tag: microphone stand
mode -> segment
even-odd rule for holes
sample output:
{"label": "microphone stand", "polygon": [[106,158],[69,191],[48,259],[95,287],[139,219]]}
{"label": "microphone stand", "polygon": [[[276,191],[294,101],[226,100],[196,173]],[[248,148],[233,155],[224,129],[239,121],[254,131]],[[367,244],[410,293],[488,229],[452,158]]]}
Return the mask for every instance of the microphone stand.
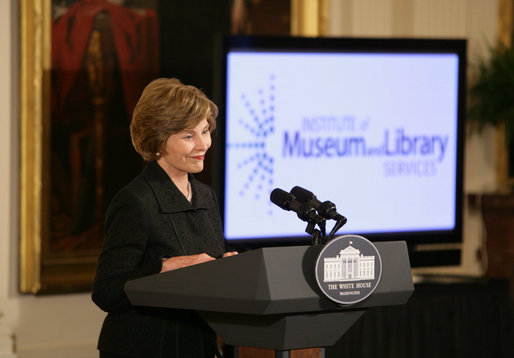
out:
{"label": "microphone stand", "polygon": [[321,230],[319,230],[315,228],[316,222],[314,221],[308,221],[308,224],[305,231],[312,236],[311,243],[313,245],[321,245],[325,243],[326,243],[326,238],[325,221],[321,222],[319,225]]}

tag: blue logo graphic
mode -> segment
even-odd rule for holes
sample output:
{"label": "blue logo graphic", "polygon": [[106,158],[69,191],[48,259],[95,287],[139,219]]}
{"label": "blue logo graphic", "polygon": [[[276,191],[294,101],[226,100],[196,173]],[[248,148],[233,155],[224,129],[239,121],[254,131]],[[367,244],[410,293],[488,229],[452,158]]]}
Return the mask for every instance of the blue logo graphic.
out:
{"label": "blue logo graphic", "polygon": [[227,143],[227,150],[245,151],[246,152],[243,160],[237,163],[237,168],[241,170],[246,169],[245,173],[249,172],[242,186],[239,190],[239,196],[253,195],[255,199],[259,199],[264,194],[271,192],[273,186],[274,160],[273,156],[267,153],[266,143],[268,138],[274,131],[275,95],[274,74],[269,77],[269,85],[267,89],[259,88],[254,96],[250,94],[242,93],[240,98],[246,109],[246,114],[240,117],[236,125],[243,129],[242,131],[238,130],[235,132],[247,134],[242,141],[233,142],[231,141]]}

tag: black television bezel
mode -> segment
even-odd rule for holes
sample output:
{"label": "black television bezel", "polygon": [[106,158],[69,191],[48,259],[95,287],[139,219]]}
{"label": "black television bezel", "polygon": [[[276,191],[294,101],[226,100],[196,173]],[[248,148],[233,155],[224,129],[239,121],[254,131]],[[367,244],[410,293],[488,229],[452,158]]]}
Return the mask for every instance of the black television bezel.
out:
{"label": "black television bezel", "polygon": [[[214,100],[220,107],[214,144],[216,175],[213,179],[213,184],[219,198],[221,215],[223,222],[225,200],[224,196],[225,156],[226,85],[227,69],[227,54],[231,51],[323,52],[394,53],[453,53],[459,57],[458,74],[457,135],[455,210],[455,226],[454,230],[375,233],[358,233],[373,241],[389,241],[406,240],[412,267],[445,266],[459,265],[461,261],[461,249],[463,230],[463,180],[466,92],[467,41],[463,39],[455,39],[371,38],[356,38],[272,36],[222,36],[217,39],[215,59],[217,63],[214,75]],[[249,239],[234,239],[226,240],[227,247],[241,252],[261,247],[272,246],[310,245],[310,236],[300,237],[284,237]]]}

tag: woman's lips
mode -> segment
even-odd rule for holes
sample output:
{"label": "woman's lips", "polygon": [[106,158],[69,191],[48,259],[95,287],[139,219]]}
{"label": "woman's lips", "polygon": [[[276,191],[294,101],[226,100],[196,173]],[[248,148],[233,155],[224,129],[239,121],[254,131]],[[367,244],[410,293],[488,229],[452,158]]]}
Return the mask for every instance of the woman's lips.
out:
{"label": "woman's lips", "polygon": [[199,156],[194,156],[191,158],[198,160],[203,160],[205,156],[206,155],[201,155]]}

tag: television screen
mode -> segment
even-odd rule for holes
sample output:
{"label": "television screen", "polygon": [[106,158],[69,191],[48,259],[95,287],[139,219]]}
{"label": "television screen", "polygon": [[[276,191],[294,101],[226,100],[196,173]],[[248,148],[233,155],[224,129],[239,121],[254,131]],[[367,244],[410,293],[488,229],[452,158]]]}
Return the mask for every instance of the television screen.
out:
{"label": "television screen", "polygon": [[[219,141],[223,170],[220,189],[225,237],[229,244],[243,244],[259,246],[304,243],[310,238],[305,231],[306,225],[294,212],[286,211],[270,202],[270,194],[276,187],[288,192],[296,185],[309,190],[322,202],[328,200],[336,205],[337,212],[346,217],[348,222],[336,233],[360,234],[372,240],[405,240],[412,250],[419,245],[461,242],[462,227],[462,183],[463,121],[466,51],[466,40],[319,38],[271,37],[225,37],[222,46],[221,92],[222,97]],[[458,253],[450,258],[454,262],[459,257]],[[327,221],[328,232],[333,222]]]}

